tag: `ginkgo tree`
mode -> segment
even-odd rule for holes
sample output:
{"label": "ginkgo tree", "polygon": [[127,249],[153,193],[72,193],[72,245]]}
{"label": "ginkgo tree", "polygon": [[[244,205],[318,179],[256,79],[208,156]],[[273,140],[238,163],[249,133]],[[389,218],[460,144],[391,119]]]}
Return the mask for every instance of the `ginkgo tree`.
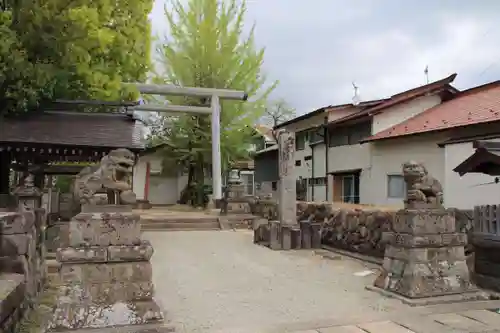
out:
{"label": "ginkgo tree", "polygon": [[[264,49],[255,46],[254,27],[244,34],[245,1],[229,0],[225,1],[211,0],[169,0],[165,7],[165,18],[168,24],[168,31],[158,49],[158,61],[156,83],[186,86],[242,90],[249,94],[248,102],[223,101],[221,105],[221,150],[223,170],[227,170],[236,161],[247,158],[255,134],[254,127],[263,114],[268,97],[278,82],[269,82],[262,71],[262,66],[264,59]],[[190,202],[196,205],[203,205],[205,176],[211,165],[211,130],[210,117],[202,115],[195,116],[186,114],[174,117],[163,118],[160,126],[151,134],[151,144],[164,144],[164,170],[175,173],[181,168],[188,171],[188,183],[181,197],[181,203]],[[175,104],[197,106],[207,105],[210,101],[206,99],[182,98],[173,98],[169,101]]]}

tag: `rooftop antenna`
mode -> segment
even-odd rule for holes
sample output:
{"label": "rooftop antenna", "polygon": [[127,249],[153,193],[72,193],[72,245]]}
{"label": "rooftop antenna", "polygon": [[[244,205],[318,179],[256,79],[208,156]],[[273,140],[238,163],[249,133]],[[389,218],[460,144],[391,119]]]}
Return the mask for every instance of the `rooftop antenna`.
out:
{"label": "rooftop antenna", "polygon": [[424,70],[424,73],[426,77],[426,84],[429,84],[429,69],[427,64]]}
{"label": "rooftop antenna", "polygon": [[356,86],[355,82],[352,82],[352,85],[354,89],[354,95],[352,99],[352,104],[355,106],[359,105],[361,100],[358,92],[359,88],[360,87]]}

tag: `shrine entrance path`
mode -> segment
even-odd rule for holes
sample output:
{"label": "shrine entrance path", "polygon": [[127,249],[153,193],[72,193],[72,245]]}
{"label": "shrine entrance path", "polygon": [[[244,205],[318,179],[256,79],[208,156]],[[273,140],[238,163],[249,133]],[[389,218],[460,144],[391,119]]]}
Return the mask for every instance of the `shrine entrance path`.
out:
{"label": "shrine entrance path", "polygon": [[326,259],[309,250],[278,252],[253,244],[251,231],[180,231],[176,232],[145,232],[143,236],[151,241],[155,250],[152,262],[157,301],[165,311],[167,320],[176,327],[176,332],[246,332],[274,332],[299,330],[308,326],[315,327],[320,322],[326,323],[330,321],[348,322],[350,318],[385,318],[410,307],[397,300],[383,297],[376,293],[365,290],[365,285],[372,284],[377,274],[363,276],[359,273],[376,267],[344,256],[336,260]]}

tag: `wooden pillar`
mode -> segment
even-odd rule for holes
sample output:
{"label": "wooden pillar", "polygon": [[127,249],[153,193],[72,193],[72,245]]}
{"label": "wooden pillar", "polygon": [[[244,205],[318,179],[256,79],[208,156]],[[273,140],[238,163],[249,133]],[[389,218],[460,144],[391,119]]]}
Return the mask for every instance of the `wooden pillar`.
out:
{"label": "wooden pillar", "polygon": [[10,169],[11,159],[10,154],[6,151],[0,151],[0,194],[8,194],[10,191],[9,187],[10,181]]}

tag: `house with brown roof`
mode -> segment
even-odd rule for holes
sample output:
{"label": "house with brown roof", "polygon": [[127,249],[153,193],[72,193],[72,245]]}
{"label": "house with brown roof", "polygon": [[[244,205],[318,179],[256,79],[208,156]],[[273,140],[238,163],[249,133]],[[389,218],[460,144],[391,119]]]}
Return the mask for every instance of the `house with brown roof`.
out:
{"label": "house with brown roof", "polygon": [[403,189],[400,164],[405,161],[412,159],[423,163],[427,168],[429,173],[441,182],[444,188],[444,202],[447,207],[471,208],[475,205],[498,203],[500,188],[496,185],[492,176],[481,174],[468,174],[461,176],[452,170],[474,153],[474,142],[478,140],[500,141],[500,80],[480,86],[455,93],[452,98],[425,110],[399,123],[377,132],[362,141],[363,145],[368,145],[371,149],[371,174],[365,183],[368,188],[377,188],[377,193],[366,191],[364,200],[374,204],[396,204],[401,202],[400,195],[395,195]]}
{"label": "house with brown roof", "polygon": [[[500,138],[500,84],[495,82],[461,92],[451,85],[457,75],[453,74],[441,80],[396,94],[388,98],[354,105],[331,106],[314,111],[312,116],[305,115],[292,126],[294,120],[282,126],[289,130],[300,129],[297,133],[296,174],[298,179],[306,179],[308,186],[307,200],[318,201],[338,201],[355,203],[400,206],[405,193],[404,183],[401,172],[401,166],[405,161],[414,160],[424,163],[430,173],[443,184],[445,191],[445,205],[449,207],[470,208],[477,203],[485,203],[497,189],[494,185],[481,185],[491,181],[490,177],[479,174],[460,176],[452,171],[456,166],[473,153],[472,142],[480,138]],[[303,120],[328,117],[328,124],[321,126],[318,119],[314,128],[308,128]],[[313,130],[320,134],[315,140],[308,139],[303,148],[301,134]],[[256,160],[256,179],[260,179],[258,164]],[[464,193],[474,193],[472,199]],[[269,160],[270,152],[263,151]],[[316,180],[323,177],[322,183]]]}

